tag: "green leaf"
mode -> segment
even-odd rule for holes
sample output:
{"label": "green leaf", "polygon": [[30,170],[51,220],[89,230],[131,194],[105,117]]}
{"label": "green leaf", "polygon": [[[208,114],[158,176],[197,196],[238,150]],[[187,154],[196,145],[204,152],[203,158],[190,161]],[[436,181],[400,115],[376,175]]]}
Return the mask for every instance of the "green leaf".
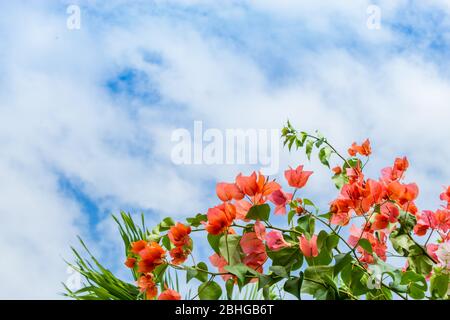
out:
{"label": "green leaf", "polygon": [[228,300],[232,300],[233,296],[234,281],[235,280],[231,278],[227,280],[225,284],[226,289],[227,297]]}
{"label": "green leaf", "polygon": [[255,273],[253,269],[251,269],[247,266],[241,263],[233,265],[228,265],[224,267],[225,270],[231,273],[237,277],[241,285],[243,285],[246,279],[246,275],[248,272]]}
{"label": "green leaf", "polygon": [[270,206],[267,204],[263,204],[261,205],[256,205],[252,206],[246,216],[247,219],[259,220],[266,221],[269,219],[270,211]]}
{"label": "green leaf", "polygon": [[299,277],[294,277],[286,281],[284,285],[284,290],[289,293],[290,293],[296,297],[300,300],[301,298],[301,291],[303,280],[303,272],[300,272],[300,273]]}
{"label": "green leaf", "polygon": [[170,217],[165,217],[159,225],[159,230],[161,231],[165,231],[170,229],[170,227],[175,225],[175,224],[174,220]]}
{"label": "green leaf", "polygon": [[272,266],[268,269],[278,276],[283,278],[287,278],[289,277],[289,273],[284,266]]}
{"label": "green leaf", "polygon": [[334,276],[336,276],[340,273],[342,269],[351,263],[353,259],[350,253],[341,253],[343,254],[339,254],[334,257],[336,262],[334,266],[333,272]]}
{"label": "green leaf", "polygon": [[310,160],[313,147],[314,143],[314,140],[308,140],[308,142],[306,144],[306,154],[308,158],[308,160]]}
{"label": "green leaf", "polygon": [[282,266],[286,266],[294,261],[296,262],[291,266],[291,270],[297,270],[302,266],[303,262],[303,256],[300,251],[298,247],[294,247],[284,248],[277,251],[272,251],[268,250],[267,253],[269,257],[272,261],[272,265],[276,266],[278,265]]}
{"label": "green leaf", "polygon": [[329,147],[327,146],[320,149],[319,154],[319,159],[321,162],[323,164],[328,167],[330,167],[329,160],[332,153],[332,149]]}
{"label": "green leaf", "polygon": [[227,261],[229,265],[233,265],[241,262],[240,253],[240,244],[239,244],[241,237],[236,234],[229,234],[221,237],[219,241],[219,250],[220,256],[224,257]]}
{"label": "green leaf", "polygon": [[449,287],[449,274],[440,273],[436,273],[431,277],[430,282],[430,290],[432,297],[436,298],[444,298],[447,296],[447,292]]}
{"label": "green leaf", "polygon": [[198,227],[202,224],[201,222],[207,221],[207,216],[208,215],[199,213],[195,217],[191,218],[187,218],[186,220],[188,224],[189,224],[193,227]]}
{"label": "green leaf", "polygon": [[293,218],[296,214],[296,211],[294,210],[290,210],[288,214],[288,224],[290,224],[291,223]]}
{"label": "green leaf", "polygon": [[218,254],[220,254],[219,247],[220,240],[223,235],[224,234],[214,235],[208,233],[207,238],[210,245],[213,250]]}
{"label": "green leaf", "polygon": [[186,279],[186,283],[187,283],[191,280],[196,277],[198,272],[194,268],[188,267],[187,266],[186,272],[187,270]]}
{"label": "green leaf", "polygon": [[221,297],[222,293],[222,289],[221,289],[220,285],[213,281],[204,282],[204,283],[198,287],[198,295],[201,301],[202,300],[217,300]]}
{"label": "green leaf", "polygon": [[[204,282],[208,280],[208,275],[207,270],[208,272],[208,266],[203,262],[201,262],[197,264],[197,273],[195,276],[199,281]],[[199,271],[201,270],[205,270],[203,271]],[[199,268],[200,270],[198,270]]]}
{"label": "green leaf", "polygon": [[341,174],[336,174],[332,177],[332,181],[333,181],[335,185],[338,190],[341,190],[344,185],[348,183],[348,179],[346,175],[343,173],[339,173]]}
{"label": "green leaf", "polygon": [[363,238],[358,241],[358,245],[360,246],[366,251],[371,254],[373,253],[373,251],[371,243],[370,244],[369,240]]}

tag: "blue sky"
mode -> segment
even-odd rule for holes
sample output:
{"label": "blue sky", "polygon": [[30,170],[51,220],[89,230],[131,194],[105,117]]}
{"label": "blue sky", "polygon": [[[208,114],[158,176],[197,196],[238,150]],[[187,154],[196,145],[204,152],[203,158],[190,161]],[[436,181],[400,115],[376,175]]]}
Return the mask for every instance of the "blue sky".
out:
{"label": "blue sky", "polygon": [[[330,137],[342,151],[352,142],[370,137],[375,151],[368,170],[374,177],[397,156],[407,155],[412,163],[408,178],[421,186],[420,206],[426,209],[436,209],[441,188],[450,182],[449,151],[450,85],[449,73],[450,35],[450,4],[445,0],[415,1],[373,1],[381,9],[381,30],[368,30],[366,9],[373,2],[358,0],[341,3],[334,1],[202,1],[198,0],[112,1],[2,1],[0,5],[0,208],[0,249],[4,256],[0,265],[1,297],[28,298],[55,298],[67,276],[62,258],[70,257],[69,246],[76,243],[76,234],[82,235],[106,264],[121,274],[125,274],[121,243],[109,215],[121,209],[136,213],[143,210],[150,224],[168,215],[183,219],[216,204],[213,190],[214,182],[232,180],[238,171],[248,172],[256,167],[233,165],[175,166],[170,159],[172,130],[182,127],[191,130],[194,120],[201,120],[207,128],[281,128],[288,117],[297,127],[311,131],[318,129]],[[302,163],[315,172],[305,196],[316,200],[324,208],[335,192],[322,166],[307,161],[301,153],[280,152],[281,168]],[[81,8],[81,30],[68,30],[66,7],[75,3]],[[30,280],[23,277],[26,272],[35,284],[33,289],[24,290]]]}

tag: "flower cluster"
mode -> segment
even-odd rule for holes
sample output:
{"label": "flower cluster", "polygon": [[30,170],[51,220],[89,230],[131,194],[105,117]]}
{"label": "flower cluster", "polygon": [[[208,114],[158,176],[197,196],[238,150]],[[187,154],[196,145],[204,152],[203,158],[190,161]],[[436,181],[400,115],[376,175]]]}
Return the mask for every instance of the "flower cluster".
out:
{"label": "flower cluster", "polygon": [[[406,157],[396,158],[392,166],[384,168],[378,178],[367,177],[364,171],[373,150],[368,139],[361,144],[353,143],[348,149],[348,156],[340,155],[322,135],[315,136],[296,131],[289,125],[282,132],[289,147],[306,147],[306,156],[310,157],[313,149],[317,148],[320,162],[330,169],[330,156],[335,153],[343,162],[331,168],[332,180],[337,188],[336,195],[324,212],[305,196],[305,187],[313,173],[301,165],[294,168],[289,167],[284,173],[285,181],[271,179],[260,172],[254,172],[247,176],[241,173],[231,182],[221,182],[216,185],[217,204],[183,223],[167,218],[152,231],[143,231],[141,240],[128,241],[128,256],[125,265],[133,270],[139,290],[146,299],[178,300],[182,298],[176,290],[169,289],[164,277],[166,269],[186,271],[186,280],[198,279],[201,283],[195,296],[201,299],[218,299],[223,296],[221,286],[213,280],[217,278],[225,280],[228,299],[235,285],[241,287],[256,282],[267,300],[271,288],[281,280],[284,291],[300,298],[300,294],[308,294],[317,299],[356,299],[364,295],[366,299],[391,299],[393,293],[402,298],[423,299],[428,288],[431,299],[447,299],[450,274],[450,186],[439,195],[443,203],[436,211],[418,209],[416,203],[419,193],[418,184],[405,181],[410,164]],[[211,272],[205,262],[196,263],[192,255],[193,241],[190,236],[193,231],[204,231],[212,252],[208,261],[215,269]],[[391,284],[382,282],[382,289],[368,285],[375,269],[393,278]],[[389,256],[405,257],[406,262],[403,272],[388,263]],[[278,220],[288,218],[282,226],[272,225],[271,210]],[[418,244],[418,238],[427,236],[424,244]],[[346,228],[348,237],[340,232]],[[159,287],[163,291],[158,295]]]}

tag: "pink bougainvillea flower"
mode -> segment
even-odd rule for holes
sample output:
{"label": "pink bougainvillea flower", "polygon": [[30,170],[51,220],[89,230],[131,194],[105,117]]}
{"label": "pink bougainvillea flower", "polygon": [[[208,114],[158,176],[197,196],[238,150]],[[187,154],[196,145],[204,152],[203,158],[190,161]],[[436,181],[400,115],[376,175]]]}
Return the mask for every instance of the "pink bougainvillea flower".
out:
{"label": "pink bougainvillea flower", "polygon": [[209,209],[208,208],[207,216],[206,231],[211,234],[216,235],[224,232],[228,228],[229,228],[233,221],[236,217],[236,210],[235,206],[229,203],[224,203],[220,205]]}
{"label": "pink bougainvillea flower", "polygon": [[275,210],[275,214],[283,215],[286,214],[286,206],[292,199],[292,194],[290,193],[286,193],[280,189],[279,189],[270,194],[268,198],[272,203],[276,204]]}
{"label": "pink bougainvillea flower", "polygon": [[185,245],[189,245],[190,241],[190,239],[189,235],[191,232],[191,228],[190,226],[186,226],[183,224],[179,222],[174,226],[171,226],[168,233],[168,237],[170,240],[175,246],[180,247]]}
{"label": "pink bougainvillea flower", "polygon": [[264,244],[262,240],[258,238],[256,232],[248,232],[243,235],[240,241],[240,245],[245,256],[242,262],[249,267],[261,273],[263,265],[267,259],[267,255],[266,250]]}
{"label": "pink bougainvillea flower", "polygon": [[249,254],[254,253],[265,252],[265,247],[261,239],[259,239],[256,233],[257,232],[248,232],[243,235],[240,241],[240,245],[244,254]]}
{"label": "pink bougainvillea flower", "polygon": [[350,156],[356,156],[357,152],[358,153],[364,156],[369,156],[371,153],[371,148],[369,139],[366,139],[361,145],[357,145],[356,142],[353,142],[352,146],[348,149],[348,152]]}
{"label": "pink bougainvillea flower", "polygon": [[247,221],[249,221],[249,219],[246,219],[246,216],[252,205],[249,201],[243,199],[234,202],[234,205],[236,209],[236,219]]}
{"label": "pink bougainvillea flower", "polygon": [[292,169],[291,166],[289,170],[286,170],[284,174],[287,181],[290,186],[296,188],[301,188],[305,186],[309,178],[313,173],[313,171],[304,171],[303,169],[303,165],[299,165],[296,169]]}
{"label": "pink bougainvillea flower", "polygon": [[158,298],[158,300],[181,300],[181,295],[176,291],[171,289],[167,289],[161,293]]}
{"label": "pink bougainvillea flower", "polygon": [[438,258],[436,254],[437,249],[438,251],[439,245],[435,244],[427,244],[426,249],[428,254],[436,261],[438,261]]}
{"label": "pink bougainvillea flower", "polygon": [[418,214],[418,219],[414,229],[415,234],[421,236],[425,235],[429,228],[434,229],[435,229],[437,225],[436,217],[435,216],[434,212],[433,212],[429,210],[425,210]]}
{"label": "pink bougainvillea flower", "polygon": [[304,256],[307,257],[314,257],[318,256],[317,239],[317,235],[313,235],[309,241],[303,234],[301,237],[298,237],[300,244],[299,242],[300,249]]}
{"label": "pink bougainvillea flower", "polygon": [[216,186],[216,192],[218,197],[224,202],[232,200],[232,199],[239,200],[243,199],[245,195],[235,183],[229,183],[221,182],[223,183],[218,183]]}
{"label": "pink bougainvillea flower", "polygon": [[281,249],[286,247],[290,247],[292,245],[287,242],[284,239],[282,232],[277,230],[273,230],[268,233],[267,234],[265,238],[266,240],[267,245],[271,251],[277,251]]}
{"label": "pink bougainvillea flower", "polygon": [[259,220],[257,220],[254,225],[254,230],[256,235],[258,239],[263,240],[265,239],[266,233],[266,229],[263,223]]}
{"label": "pink bougainvillea flower", "polygon": [[358,245],[360,239],[365,239],[369,241],[372,247],[372,251],[381,259],[385,261],[386,259],[386,253],[387,247],[386,243],[387,237],[386,233],[382,231],[378,231],[378,236],[375,236],[372,232],[374,231],[368,231],[357,228],[354,224],[350,228],[350,235],[348,241],[349,244],[354,247],[357,247],[358,252],[361,253],[360,261],[366,263],[370,264],[374,262],[373,255]]}
{"label": "pink bougainvillea flower", "polygon": [[[228,263],[225,258],[224,258],[220,256],[216,253],[215,253],[209,257],[209,260],[214,267],[217,267],[219,272],[222,273],[226,273],[227,271],[223,268],[228,265]],[[223,274],[225,275],[222,275],[223,280],[226,281],[231,278],[232,278],[232,276],[228,274]]]}
{"label": "pink bougainvillea flower", "polygon": [[436,255],[442,267],[448,269],[446,270],[450,271],[450,241],[447,241],[440,243],[438,248],[436,251]]}

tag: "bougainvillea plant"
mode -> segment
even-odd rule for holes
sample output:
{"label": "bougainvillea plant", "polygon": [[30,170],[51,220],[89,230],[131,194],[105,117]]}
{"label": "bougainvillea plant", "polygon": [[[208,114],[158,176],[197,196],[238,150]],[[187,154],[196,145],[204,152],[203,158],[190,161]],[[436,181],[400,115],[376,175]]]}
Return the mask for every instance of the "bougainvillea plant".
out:
{"label": "bougainvillea plant", "polygon": [[[290,188],[285,189],[276,181],[256,172],[249,175],[238,174],[235,181],[216,183],[218,203],[206,212],[179,222],[167,218],[150,230],[146,228],[144,219],[139,227],[128,214],[122,213],[120,219],[115,218],[125,245],[125,264],[131,271],[136,283],[128,283],[117,278],[91,255],[92,263],[84,259],[74,250],[76,261],[72,266],[85,278],[83,289],[72,291],[66,287],[66,295],[78,299],[210,299],[233,298],[246,287],[253,288],[247,298],[281,299],[285,298],[346,299],[449,299],[450,249],[450,187],[444,188],[440,195],[441,205],[436,211],[418,209],[415,203],[419,193],[418,185],[405,181],[409,163],[406,157],[395,159],[393,165],[382,169],[379,177],[367,178],[364,171],[372,151],[369,139],[360,144],[353,143],[345,155],[339,152],[320,134],[313,135],[295,130],[289,122],[281,133],[287,148],[304,149],[309,160],[315,148],[320,161],[330,172],[331,178],[338,191],[323,212],[309,199],[301,197],[313,172],[301,165],[286,170],[283,175]],[[211,251],[208,262],[196,262],[193,255],[194,245],[191,235],[195,232],[203,233]],[[188,283],[196,281],[196,290],[181,294],[178,279],[180,271]],[[283,225],[272,225],[274,215],[284,217]],[[330,160],[333,155],[340,164],[331,169]]]}

